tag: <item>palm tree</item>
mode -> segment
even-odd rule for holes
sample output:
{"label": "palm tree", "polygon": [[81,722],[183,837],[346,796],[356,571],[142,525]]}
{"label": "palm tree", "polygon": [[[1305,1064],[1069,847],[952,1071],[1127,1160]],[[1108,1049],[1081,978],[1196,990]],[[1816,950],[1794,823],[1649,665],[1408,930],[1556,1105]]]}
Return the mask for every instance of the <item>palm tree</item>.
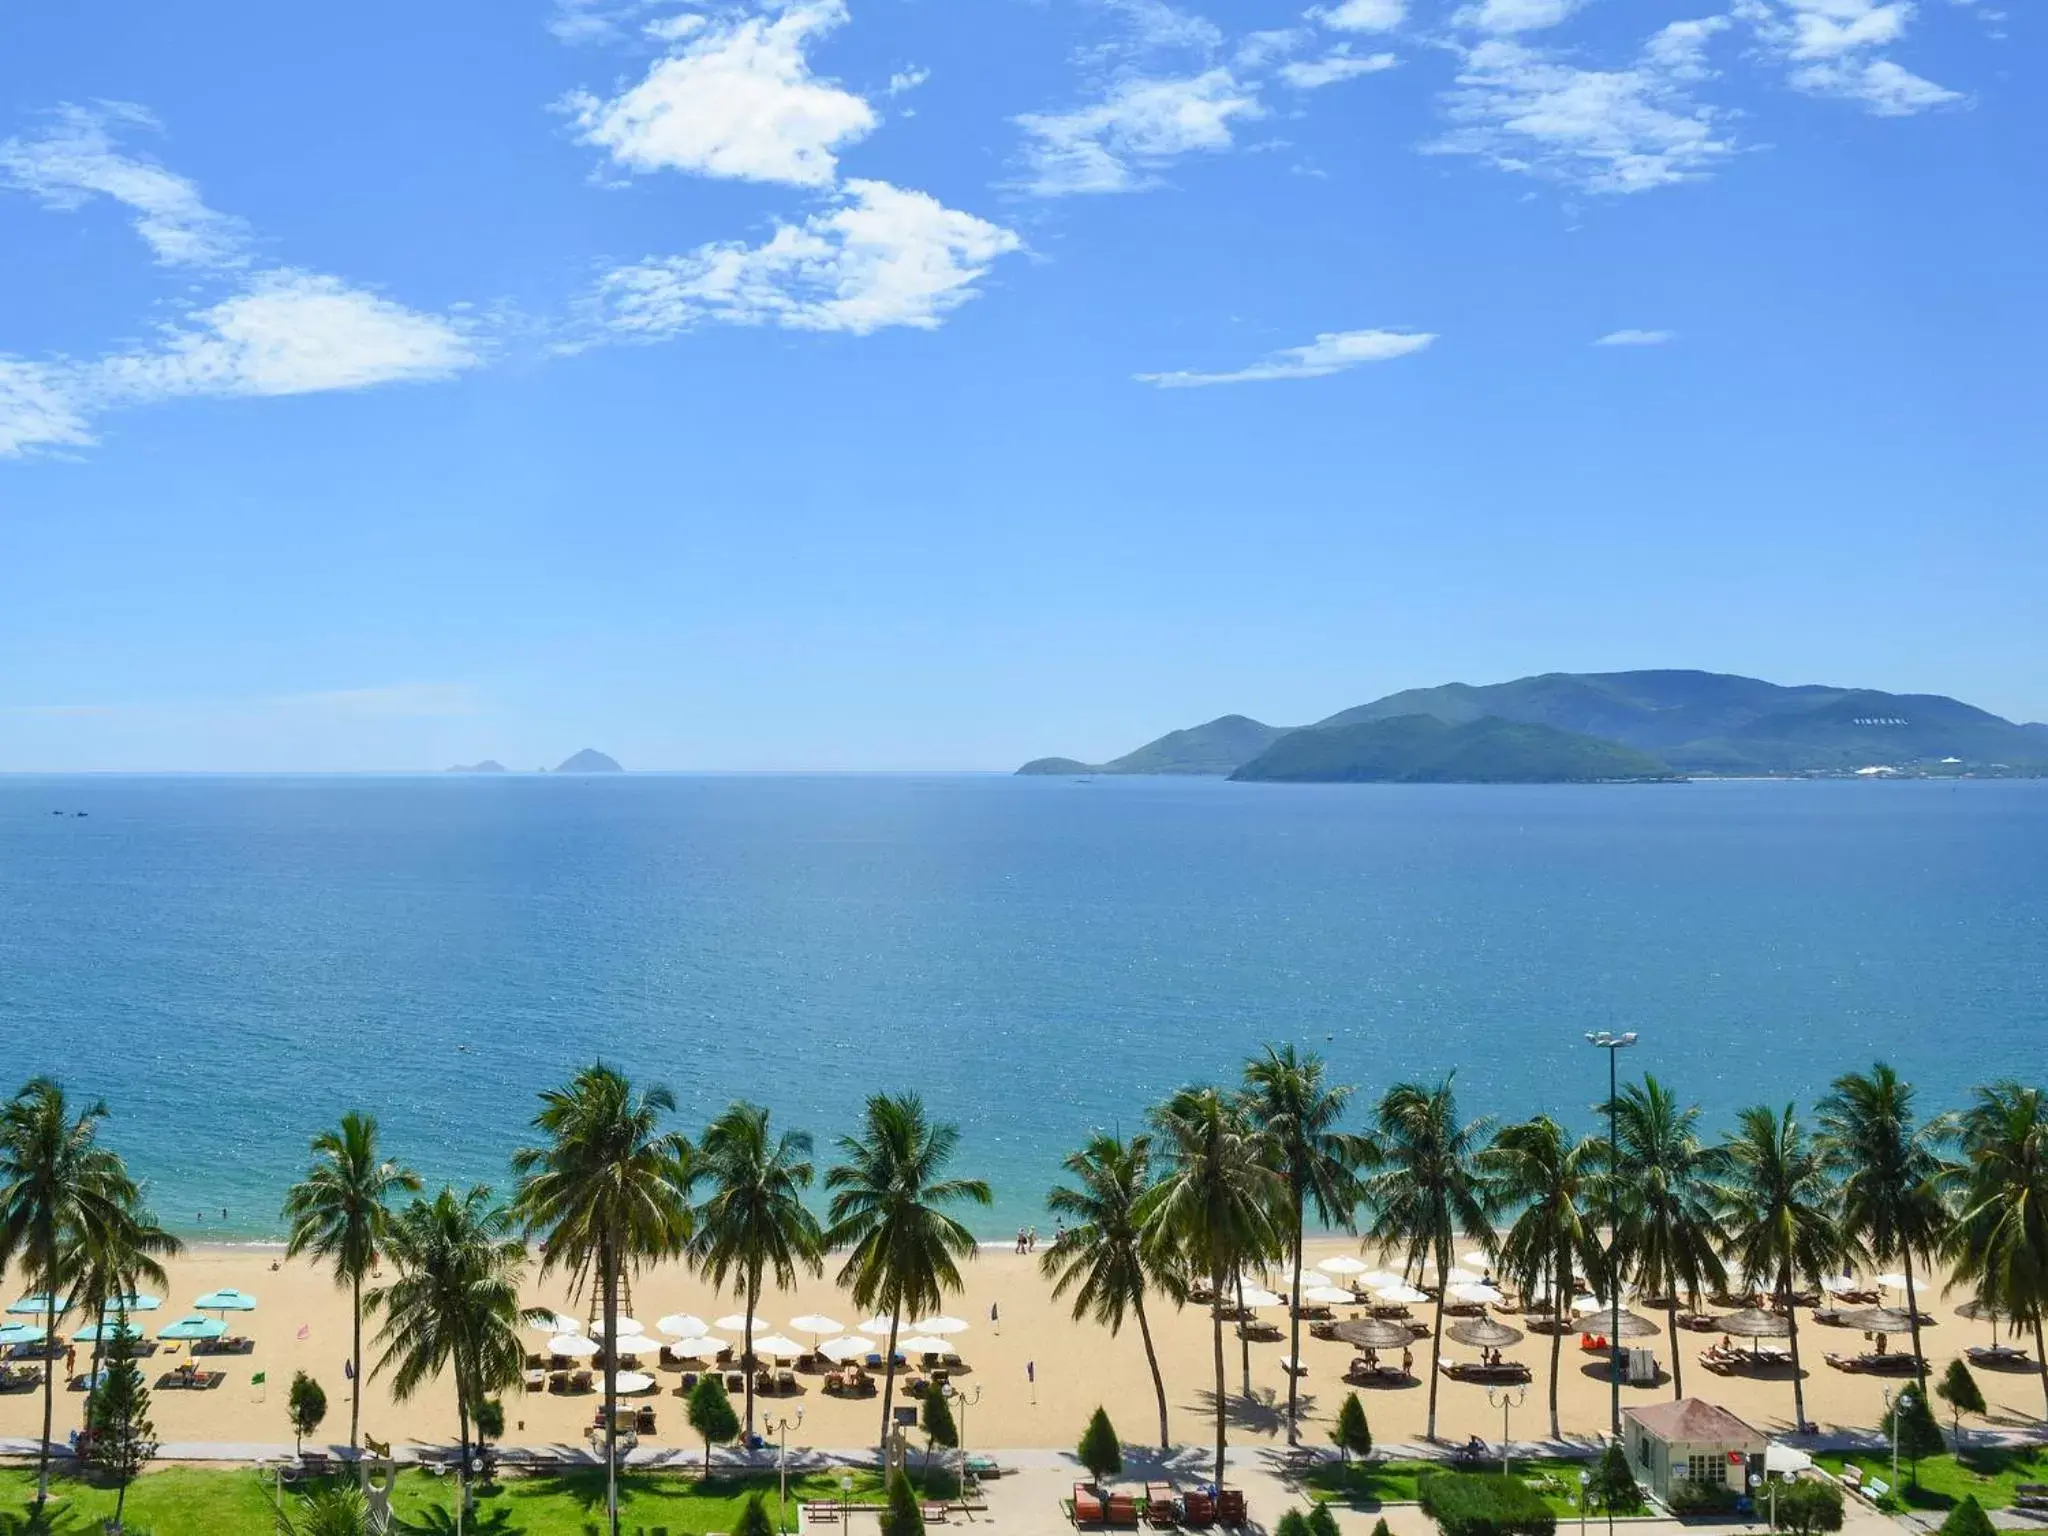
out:
{"label": "palm tree", "polygon": [[743,1358],[746,1367],[745,1430],[750,1437],[754,1428],[753,1330],[764,1275],[771,1272],[779,1289],[795,1285],[799,1267],[814,1275],[822,1273],[823,1234],[802,1199],[814,1176],[811,1136],[798,1130],[771,1139],[768,1110],[739,1101],[712,1123],[701,1139],[696,1175],[710,1184],[713,1192],[697,1209],[690,1254],[715,1287],[732,1280],[746,1310]]}
{"label": "palm tree", "polygon": [[[661,1118],[676,1108],[672,1093],[658,1085],[636,1094],[625,1075],[600,1063],[582,1070],[566,1087],[544,1091],[533,1126],[549,1138],[546,1145],[516,1151],[512,1165],[519,1178],[513,1208],[529,1234],[544,1237],[543,1275],[560,1267],[572,1276],[572,1294],[581,1295],[593,1276],[599,1288],[606,1340],[615,1339],[621,1279],[642,1264],[683,1253],[691,1232],[691,1149],[684,1135],[660,1130]],[[616,1428],[616,1356],[607,1349],[603,1366],[608,1518],[612,1536],[618,1536]]]}
{"label": "palm tree", "polygon": [[2048,1348],[2044,1348],[2043,1320],[2048,1311],[2048,1097],[2042,1090],[2007,1080],[1976,1089],[1973,1102],[1960,1118],[1960,1132],[1968,1170],[1950,1243],[1954,1282],[1972,1286],[1978,1298],[2004,1314],[2016,1326],[2031,1326],[2035,1340],[2035,1359],[2042,1362],[2044,1397],[2048,1397]]}
{"label": "palm tree", "polygon": [[1913,1352],[1923,1397],[1926,1389],[1926,1365],[1921,1349],[1915,1277],[1915,1255],[1929,1261],[1945,1242],[1950,1219],[1943,1191],[1954,1170],[1937,1149],[1949,1130],[1943,1121],[1916,1123],[1913,1111],[1914,1090],[1889,1065],[1878,1061],[1868,1074],[1840,1075],[1817,1106],[1819,1148],[1829,1168],[1840,1181],[1840,1228],[1845,1245],[1853,1244],[1878,1263],[1898,1262],[1903,1270]]}
{"label": "palm tree", "polygon": [[1231,1285],[1247,1260],[1270,1250],[1274,1237],[1274,1214],[1284,1182],[1260,1157],[1260,1140],[1236,1104],[1216,1088],[1183,1088],[1152,1112],[1162,1175],[1139,1201],[1138,1213],[1147,1249],[1162,1263],[1172,1254],[1191,1272],[1205,1276],[1210,1287],[1216,1427],[1215,1480],[1222,1481],[1227,1434],[1227,1389],[1222,1327]]}
{"label": "palm tree", "polygon": [[[1728,1280],[1721,1254],[1722,1233],[1715,1205],[1715,1184],[1726,1170],[1723,1149],[1702,1144],[1695,1129],[1701,1112],[1695,1105],[1680,1109],[1672,1092],[1648,1074],[1641,1085],[1630,1085],[1619,1094],[1615,1119],[1621,1170],[1617,1170],[1619,1219],[1610,1271],[1617,1282],[1629,1278],[1645,1295],[1665,1297],[1667,1335],[1678,1339],[1677,1315],[1682,1297],[1689,1310],[1698,1310],[1705,1295],[1722,1292]],[[1673,1348],[1673,1398],[1682,1398],[1682,1351]]]}
{"label": "palm tree", "polygon": [[362,1362],[363,1282],[376,1267],[390,1227],[389,1200],[398,1192],[417,1192],[422,1185],[416,1173],[379,1154],[376,1119],[353,1111],[344,1114],[337,1129],[317,1133],[310,1142],[314,1161],[304,1178],[289,1189],[282,1212],[290,1224],[287,1257],[308,1253],[332,1266],[337,1284],[350,1290],[352,1319],[350,1449],[359,1448]]}
{"label": "palm tree", "polygon": [[1555,1120],[1543,1115],[1501,1129],[1475,1162],[1490,1187],[1490,1200],[1501,1210],[1519,1210],[1501,1245],[1501,1266],[1518,1289],[1529,1296],[1548,1284],[1554,1312],[1549,1372],[1550,1433],[1553,1440],[1561,1437],[1558,1390],[1565,1308],[1572,1274],[1581,1270],[1603,1288],[1611,1284],[1596,1225],[1587,1212],[1608,1150],[1598,1137],[1572,1138]]}
{"label": "palm tree", "polygon": [[[60,1263],[62,1289],[85,1316],[103,1328],[110,1314],[116,1314],[124,1331],[128,1321],[128,1298],[146,1284],[166,1288],[169,1279],[160,1260],[181,1254],[183,1243],[159,1225],[154,1215],[138,1203],[130,1203],[112,1222],[71,1235]],[[97,1393],[105,1345],[104,1332],[95,1330],[89,1380]]]}
{"label": "palm tree", "polygon": [[1803,1432],[1806,1424],[1796,1314],[1792,1301],[1796,1277],[1814,1281],[1838,1265],[1842,1248],[1833,1213],[1838,1196],[1829,1183],[1821,1154],[1810,1144],[1788,1103],[1781,1115],[1760,1104],[1743,1110],[1725,1147],[1727,1165],[1719,1193],[1729,1252],[1748,1288],[1767,1286],[1787,1318],[1795,1400],[1795,1426]]}
{"label": "palm tree", "polygon": [[517,1296],[528,1257],[508,1211],[494,1200],[489,1186],[478,1185],[461,1194],[444,1187],[431,1201],[417,1197],[389,1223],[385,1242],[399,1273],[393,1281],[368,1293],[367,1304],[385,1318],[377,1340],[384,1347],[376,1369],[390,1372],[392,1396],[401,1402],[445,1371],[453,1378],[459,1425],[459,1474],[463,1480],[462,1503],[466,1509],[472,1421],[485,1398],[517,1381],[524,1358],[518,1327],[545,1314],[521,1309]]}
{"label": "palm tree", "polygon": [[[1305,1219],[1311,1203],[1320,1223],[1354,1230],[1353,1214],[1359,1198],[1357,1171],[1371,1159],[1370,1139],[1335,1129],[1355,1089],[1348,1085],[1325,1085],[1323,1061],[1316,1055],[1298,1056],[1294,1045],[1268,1046],[1245,1066],[1245,1104],[1265,1143],[1269,1161],[1284,1181],[1286,1205],[1282,1235],[1290,1245],[1292,1283],[1290,1357],[1298,1360]],[[1298,1374],[1288,1373],[1288,1443],[1298,1444]]]}
{"label": "palm tree", "polygon": [[962,1285],[958,1262],[973,1257],[977,1246],[970,1231],[943,1208],[965,1202],[987,1207],[993,1199],[986,1181],[942,1177],[958,1148],[958,1126],[929,1122],[919,1096],[874,1094],[867,1100],[862,1134],[838,1139],[844,1161],[828,1170],[825,1183],[831,1195],[826,1246],[851,1250],[837,1277],[859,1308],[879,1308],[890,1316],[880,1432],[885,1453],[891,1418],[897,1340],[904,1315],[933,1310]]}
{"label": "palm tree", "polygon": [[[58,1315],[71,1304],[57,1294],[65,1281],[66,1258],[121,1227],[137,1206],[138,1192],[118,1154],[98,1141],[98,1132],[109,1111],[103,1101],[95,1101],[74,1112],[60,1084],[46,1076],[30,1080],[0,1112],[0,1277],[16,1265],[29,1287],[49,1298],[43,1319],[46,1334],[55,1337]],[[45,1370],[42,1438],[38,1458],[37,1514],[47,1503],[50,1441],[53,1424],[53,1373]]]}
{"label": "palm tree", "polygon": [[1098,1133],[1062,1164],[1077,1184],[1056,1186],[1048,1194],[1046,1207],[1067,1225],[1040,1260],[1041,1272],[1052,1281],[1055,1299],[1074,1291],[1073,1318],[1092,1317],[1117,1335],[1127,1312],[1136,1318],[1157,1397],[1161,1450],[1170,1449],[1167,1397],[1145,1309],[1145,1292],[1155,1289],[1179,1306],[1186,1300],[1187,1284],[1177,1251],[1147,1246],[1140,1208],[1151,1183],[1151,1140],[1143,1133],[1126,1142],[1108,1133]]}
{"label": "palm tree", "polygon": [[[1462,1236],[1490,1250],[1494,1244],[1492,1199],[1475,1162],[1490,1123],[1483,1119],[1459,1122],[1452,1074],[1433,1088],[1414,1083],[1395,1084],[1381,1099],[1375,1112],[1380,1170],[1367,1184],[1367,1197],[1375,1214],[1370,1233],[1383,1247],[1401,1251],[1407,1264],[1421,1271],[1433,1259],[1440,1279],[1451,1267],[1453,1243]],[[1426,1436],[1436,1439],[1436,1416],[1444,1300],[1440,1287],[1435,1303]]]}

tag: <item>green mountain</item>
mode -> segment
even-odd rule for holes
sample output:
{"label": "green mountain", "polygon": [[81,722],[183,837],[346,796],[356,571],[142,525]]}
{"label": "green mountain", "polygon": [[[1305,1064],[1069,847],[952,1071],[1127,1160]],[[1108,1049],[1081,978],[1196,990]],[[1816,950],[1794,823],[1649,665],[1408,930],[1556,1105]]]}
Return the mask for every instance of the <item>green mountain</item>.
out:
{"label": "green mountain", "polygon": [[1301,729],[1284,735],[1264,752],[1231,773],[1232,780],[1278,782],[1405,782],[1550,783],[1658,780],[1676,777],[1665,763],[1634,748],[1549,726],[1482,717],[1452,724],[1427,715],[1407,715]]}
{"label": "green mountain", "polygon": [[1017,770],[1021,774],[1170,774],[1225,775],[1256,756],[1287,732],[1287,728],[1272,727],[1242,715],[1227,715],[1202,725],[1169,733],[1111,762],[1095,766],[1060,757],[1036,759]]}
{"label": "green mountain", "polygon": [[[1544,726],[1633,748],[1687,773],[1790,773],[1957,760],[1966,765],[2048,766],[2048,725],[2016,724],[1951,698],[1816,685],[1784,686],[1746,677],[1684,669],[1587,674],[1551,673],[1486,686],[1457,683],[1400,692],[1341,712],[1304,729],[1327,729],[1420,715],[1454,726],[1488,718]],[[1111,763],[1089,768],[1061,759],[1041,760],[1023,772],[1228,773],[1251,761],[1288,733],[1236,715],[1169,735]]]}

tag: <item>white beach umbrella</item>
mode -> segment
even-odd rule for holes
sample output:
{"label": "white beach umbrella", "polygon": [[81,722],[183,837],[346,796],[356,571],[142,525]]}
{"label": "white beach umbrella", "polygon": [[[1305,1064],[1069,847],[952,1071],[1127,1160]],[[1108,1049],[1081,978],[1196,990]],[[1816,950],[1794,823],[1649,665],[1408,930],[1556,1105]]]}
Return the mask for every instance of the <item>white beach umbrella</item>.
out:
{"label": "white beach umbrella", "polygon": [[1853,1276],[1847,1274],[1824,1276],[1819,1282],[1821,1289],[1831,1295],[1853,1290],[1857,1288]]}
{"label": "white beach umbrella", "polygon": [[1377,1290],[1388,1287],[1405,1285],[1405,1278],[1388,1270],[1381,1269],[1371,1271],[1360,1276],[1358,1283],[1368,1289]]}
{"label": "white beach umbrella", "polygon": [[547,1315],[528,1325],[538,1331],[552,1335],[560,1334],[571,1335],[580,1332],[582,1325],[580,1320],[564,1314],[557,1313]]}
{"label": "white beach umbrella", "polygon": [[1364,1273],[1368,1267],[1362,1260],[1348,1255],[1337,1255],[1318,1262],[1314,1267],[1327,1274],[1338,1275],[1358,1275]]}
{"label": "white beach umbrella", "polygon": [[[619,1336],[643,1334],[644,1330],[640,1322],[631,1317],[622,1315],[616,1318],[613,1331]],[[595,1338],[603,1338],[607,1336],[604,1321],[600,1319],[591,1325],[590,1332]]]}
{"label": "white beach umbrella", "polygon": [[1571,1311],[1580,1316],[1592,1316],[1600,1314],[1611,1315],[1615,1309],[1615,1301],[1611,1298],[1600,1298],[1588,1295],[1575,1298],[1571,1304]]}
{"label": "white beach umbrella", "polygon": [[627,1334],[621,1333],[612,1343],[612,1352],[616,1355],[635,1355],[655,1353],[660,1346],[656,1339],[641,1333]]}
{"label": "white beach umbrella", "polygon": [[898,1350],[905,1355],[941,1354],[952,1351],[953,1345],[949,1339],[937,1336],[916,1335],[899,1341]]}
{"label": "white beach umbrella", "polygon": [[1415,1305],[1428,1300],[1427,1294],[1418,1289],[1399,1282],[1392,1285],[1379,1288],[1375,1293],[1381,1300],[1389,1304],[1406,1305]]}
{"label": "white beach umbrella", "polygon": [[561,1334],[550,1339],[548,1345],[549,1353],[557,1356],[584,1358],[594,1356],[600,1347],[592,1340],[579,1334]]}
{"label": "white beach umbrella", "polygon": [[670,1353],[680,1357],[707,1359],[715,1358],[721,1351],[729,1347],[727,1341],[710,1335],[697,1335],[679,1341],[669,1346]]}
{"label": "white beach umbrella", "polygon": [[1876,1280],[1879,1285],[1892,1289],[1904,1290],[1907,1284],[1906,1277],[1900,1273],[1885,1273],[1877,1275]]}
{"label": "white beach umbrella", "polygon": [[671,1314],[658,1319],[656,1326],[658,1331],[674,1338],[687,1338],[709,1333],[709,1326],[700,1318],[691,1314]]}
{"label": "white beach umbrella", "polygon": [[[744,1333],[748,1326],[749,1320],[746,1315],[734,1313],[715,1319],[713,1326],[721,1330],[737,1333]],[[774,1326],[767,1320],[757,1315],[751,1319],[753,1329],[758,1332]]]}
{"label": "white beach umbrella", "polygon": [[1442,1282],[1447,1286],[1475,1283],[1482,1279],[1481,1275],[1458,1266],[1454,1266],[1442,1274]]}
{"label": "white beach umbrella", "polygon": [[954,1334],[966,1331],[970,1325],[959,1318],[943,1315],[922,1318],[911,1326],[919,1334],[945,1335]]}
{"label": "white beach umbrella", "polygon": [[814,1335],[837,1334],[842,1332],[843,1326],[839,1321],[821,1314],[806,1314],[792,1319],[790,1325],[793,1329]]}
{"label": "white beach umbrella", "polygon": [[1460,1255],[1460,1264],[1483,1271],[1490,1268],[1490,1260],[1484,1253],[1474,1250]]}
{"label": "white beach umbrella", "polygon": [[819,1353],[838,1363],[864,1358],[869,1354],[878,1352],[879,1347],[875,1340],[857,1334],[843,1336],[828,1340],[819,1346]]}
{"label": "white beach umbrella", "polygon": [[784,1357],[794,1358],[803,1355],[806,1351],[803,1345],[782,1335],[771,1335],[765,1338],[759,1338],[754,1341],[754,1349],[757,1356]]}
{"label": "white beach umbrella", "polygon": [[1504,1297],[1496,1287],[1481,1283],[1455,1285],[1446,1293],[1455,1300],[1471,1304],[1498,1305],[1503,1303]]}
{"label": "white beach umbrella", "polygon": [[655,1385],[655,1378],[649,1374],[633,1371],[616,1372],[615,1381],[615,1391],[622,1395],[633,1395],[651,1391]]}
{"label": "white beach umbrella", "polygon": [[1251,1308],[1267,1308],[1285,1304],[1285,1298],[1269,1290],[1254,1286],[1246,1286],[1242,1293],[1242,1304]]}
{"label": "white beach umbrella", "polygon": [[1302,1293],[1302,1299],[1306,1302],[1322,1305],[1338,1305],[1352,1302],[1355,1298],[1349,1290],[1338,1287],[1323,1285],[1306,1287]]}
{"label": "white beach umbrella", "polygon": [[895,1320],[892,1316],[879,1314],[858,1325],[856,1331],[865,1334],[885,1337],[895,1325]]}

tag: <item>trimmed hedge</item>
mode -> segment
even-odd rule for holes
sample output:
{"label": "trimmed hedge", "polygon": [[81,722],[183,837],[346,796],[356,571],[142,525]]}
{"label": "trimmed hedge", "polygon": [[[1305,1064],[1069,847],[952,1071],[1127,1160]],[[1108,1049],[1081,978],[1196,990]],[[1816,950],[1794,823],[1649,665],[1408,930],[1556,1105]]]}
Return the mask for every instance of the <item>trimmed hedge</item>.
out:
{"label": "trimmed hedge", "polygon": [[1673,1515],[1695,1515],[1734,1512],[1741,1497],[1735,1489],[1725,1484],[1698,1483],[1682,1478],[1671,1483],[1667,1503]]}
{"label": "trimmed hedge", "polygon": [[1444,1536],[1554,1536],[1557,1518],[1541,1497],[1519,1479],[1497,1473],[1435,1472],[1420,1479],[1417,1492],[1422,1510],[1436,1523]]}

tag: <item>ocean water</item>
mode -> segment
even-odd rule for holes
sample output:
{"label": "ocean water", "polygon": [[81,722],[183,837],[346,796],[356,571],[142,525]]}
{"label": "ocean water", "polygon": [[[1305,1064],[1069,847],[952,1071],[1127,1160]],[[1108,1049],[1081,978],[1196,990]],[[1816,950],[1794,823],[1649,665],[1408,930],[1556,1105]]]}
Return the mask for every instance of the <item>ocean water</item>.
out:
{"label": "ocean water", "polygon": [[993,1237],[1035,1221],[1060,1159],[1091,1127],[1137,1128],[1149,1103],[1182,1082],[1229,1075],[1262,1040],[1298,1040],[1369,1096],[1391,1081],[1453,1070],[1469,1114],[1551,1113],[1589,1126],[1606,1077],[1586,1028],[1639,1029],[1624,1069],[1656,1072],[1706,1108],[1716,1129],[1743,1103],[1807,1101],[1835,1074],[1885,1056],[1915,1080],[1933,1109],[1993,1075],[2048,1076],[2048,783],[1722,783],[1634,787],[1242,786],[1210,781],[636,775],[616,778],[0,778],[0,1073],[51,1073],[113,1107],[108,1133],[147,1181],[160,1216],[190,1236],[266,1237],[311,1133],[357,1105],[379,1115],[388,1146],[433,1181],[505,1183],[540,1089],[599,1056],[677,1092],[690,1131],[738,1096],[816,1134],[822,1164],[871,1090],[915,1090],[962,1130],[961,1170],[991,1179],[998,1203],[974,1224]]}

